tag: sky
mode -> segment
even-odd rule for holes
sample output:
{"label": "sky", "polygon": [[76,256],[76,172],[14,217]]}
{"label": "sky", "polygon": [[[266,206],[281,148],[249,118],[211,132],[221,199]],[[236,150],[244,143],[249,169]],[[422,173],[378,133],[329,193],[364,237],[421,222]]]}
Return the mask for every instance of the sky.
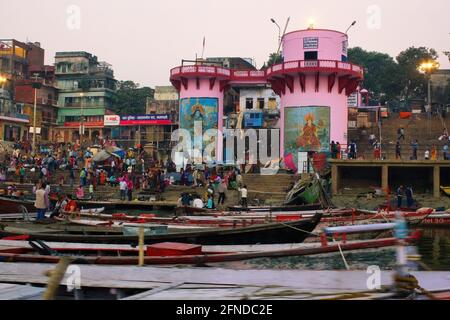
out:
{"label": "sky", "polygon": [[344,32],[355,19],[357,23],[349,32],[349,45],[387,53],[394,57],[409,46],[424,46],[436,49],[440,56],[441,68],[450,69],[450,63],[442,52],[450,50],[450,1],[446,0],[315,0],[311,1],[291,0],[96,0],[18,0],[14,1],[0,0],[0,38],[39,42],[46,51],[46,64],[53,64],[56,51],[87,51],[97,56],[100,60],[112,64],[117,80],[132,80],[144,86],[168,85],[170,69],[181,64],[181,59],[194,59],[202,54],[203,37],[206,39],[204,57],[233,56],[253,58],[259,68],[266,61],[270,53],[277,51],[278,29],[269,19],[274,18],[283,29],[288,16],[290,21],[287,31],[305,29],[313,20],[315,28],[333,29]]}

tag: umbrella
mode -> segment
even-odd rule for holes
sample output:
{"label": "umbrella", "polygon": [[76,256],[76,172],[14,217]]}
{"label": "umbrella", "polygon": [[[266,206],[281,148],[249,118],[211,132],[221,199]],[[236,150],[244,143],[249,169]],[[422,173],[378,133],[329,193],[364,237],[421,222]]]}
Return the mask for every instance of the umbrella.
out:
{"label": "umbrella", "polygon": [[122,159],[125,158],[125,151],[123,150],[117,150],[119,151],[114,151],[112,154]]}
{"label": "umbrella", "polygon": [[93,161],[96,162],[102,162],[110,158],[112,155],[108,152],[104,150],[101,151],[95,154],[94,158],[93,156]]}

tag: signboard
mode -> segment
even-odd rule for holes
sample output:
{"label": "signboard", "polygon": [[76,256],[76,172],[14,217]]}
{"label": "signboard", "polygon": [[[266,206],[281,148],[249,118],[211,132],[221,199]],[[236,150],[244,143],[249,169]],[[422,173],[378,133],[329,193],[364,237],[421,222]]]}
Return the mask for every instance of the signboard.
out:
{"label": "signboard", "polygon": [[318,49],[319,39],[320,38],[314,37],[308,37],[303,39],[304,45],[304,49]]}
{"label": "signboard", "polygon": [[120,116],[116,115],[105,115],[104,118],[104,126],[119,126],[120,124],[121,119]]}
{"label": "signboard", "polygon": [[[41,134],[41,129],[42,128],[38,127],[36,129],[36,134]],[[30,127],[29,129],[29,133],[33,134],[34,132],[34,127]]]}
{"label": "signboard", "polygon": [[[94,121],[92,122],[84,122],[84,127],[104,127],[104,121]],[[65,122],[64,125],[66,127],[74,128],[76,127],[80,127],[80,122]]]}
{"label": "signboard", "polygon": [[358,107],[358,93],[356,92],[352,94],[348,97],[348,107]]}
{"label": "signboard", "polygon": [[342,47],[342,51],[343,55],[347,56],[348,54],[348,40],[344,40],[343,43]]}
{"label": "signboard", "polygon": [[120,123],[121,126],[146,125],[170,125],[172,124],[172,120],[171,120],[169,115],[167,114],[148,114],[146,115],[135,115],[121,116]]}

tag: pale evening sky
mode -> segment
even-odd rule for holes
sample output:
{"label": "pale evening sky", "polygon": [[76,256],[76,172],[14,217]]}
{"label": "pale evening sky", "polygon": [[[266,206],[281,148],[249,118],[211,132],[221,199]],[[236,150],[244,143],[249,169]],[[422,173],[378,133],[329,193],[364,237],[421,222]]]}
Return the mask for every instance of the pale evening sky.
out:
{"label": "pale evening sky", "polygon": [[[39,42],[46,50],[46,64],[53,64],[55,51],[87,51],[97,55],[100,61],[112,63],[117,80],[132,80],[141,84],[151,86],[169,84],[169,70],[181,63],[181,59],[194,59],[196,53],[201,54],[203,37],[206,36],[205,56],[237,56],[254,58],[259,68],[271,53],[277,50],[278,29],[269,20],[273,17],[283,27],[288,15],[291,19],[288,31],[306,28],[311,17],[316,21],[315,27],[344,31],[356,19],[358,24],[349,31],[350,47],[360,46],[366,49],[385,52],[395,57],[399,52],[410,46],[423,46],[435,48],[439,53],[442,68],[450,69],[450,63],[441,51],[450,51],[450,0],[348,0],[344,1],[326,0],[303,1],[297,0],[161,0],[70,0],[8,1],[2,0],[0,38]],[[80,13],[78,21],[77,9]]]}

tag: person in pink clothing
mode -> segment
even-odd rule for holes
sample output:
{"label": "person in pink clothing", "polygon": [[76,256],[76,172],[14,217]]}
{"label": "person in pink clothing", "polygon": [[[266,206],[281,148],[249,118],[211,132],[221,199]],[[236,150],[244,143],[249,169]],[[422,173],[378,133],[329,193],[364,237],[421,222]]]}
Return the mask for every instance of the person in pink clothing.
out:
{"label": "person in pink clothing", "polygon": [[132,198],[133,186],[134,188],[133,183],[131,179],[127,179],[127,189],[128,197],[128,201],[132,201]]}

